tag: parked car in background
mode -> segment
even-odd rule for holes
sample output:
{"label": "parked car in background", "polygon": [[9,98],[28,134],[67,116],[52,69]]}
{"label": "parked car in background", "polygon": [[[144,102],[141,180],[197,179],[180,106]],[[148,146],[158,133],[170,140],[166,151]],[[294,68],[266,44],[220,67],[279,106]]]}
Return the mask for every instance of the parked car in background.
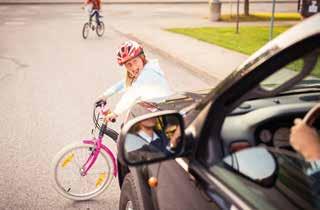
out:
{"label": "parked car in background", "polygon": [[[308,111],[320,101],[320,15],[315,15],[290,29],[270,42],[251,56],[229,76],[213,89],[181,94],[154,105],[157,111],[132,119],[123,127],[118,144],[119,170],[119,181],[121,188],[120,209],[148,210],[155,209],[198,209],[306,209],[320,209],[320,181],[307,171],[309,163],[293,150],[289,142],[290,129],[295,118],[303,118]],[[155,119],[154,133],[162,132],[164,135],[157,134],[161,143],[155,145],[139,137],[137,127],[142,121]],[[320,118],[313,125],[320,130]]]}

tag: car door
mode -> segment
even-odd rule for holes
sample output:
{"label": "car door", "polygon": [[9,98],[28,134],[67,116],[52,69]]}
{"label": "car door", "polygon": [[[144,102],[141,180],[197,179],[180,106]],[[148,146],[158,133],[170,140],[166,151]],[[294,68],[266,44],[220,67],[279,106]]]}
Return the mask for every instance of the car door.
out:
{"label": "car door", "polygon": [[182,210],[186,209],[193,210],[199,210],[197,209],[208,210],[219,209],[217,204],[214,202],[212,202],[197,184],[194,179],[185,168],[181,165],[179,165],[184,161],[180,159],[178,163],[176,160],[170,160],[155,164],[148,165],[149,177],[153,176],[158,178],[158,186],[151,189],[154,203],[157,209],[163,209]]}
{"label": "car door", "polygon": [[[263,208],[258,201],[260,196],[258,196],[255,204],[242,194],[231,185],[238,183],[239,188],[245,188],[250,186],[251,182],[241,176],[237,176],[219,166],[219,165],[228,152],[224,144],[224,140],[221,136],[222,127],[226,116],[247,99],[271,96],[276,94],[291,87],[298,82],[309,73],[310,66],[315,65],[312,59],[306,62],[300,73],[286,81],[282,85],[271,90],[265,90],[261,88],[259,84],[267,78],[289,63],[306,55],[312,52],[320,47],[320,29],[318,23],[320,16],[317,16],[312,20],[296,27],[292,30],[270,43],[251,57],[221,84],[216,89],[203,103],[204,108],[202,114],[206,118],[202,121],[198,119],[191,125],[195,128],[188,130],[197,130],[198,126],[201,130],[194,133],[193,137],[196,142],[194,158],[189,164],[189,171],[196,178],[210,199],[219,203],[221,208],[232,209],[250,209]],[[255,189],[257,194],[263,191],[261,189]],[[289,202],[286,209],[291,209]],[[233,176],[233,182],[229,180]],[[267,202],[262,202],[264,206]]]}

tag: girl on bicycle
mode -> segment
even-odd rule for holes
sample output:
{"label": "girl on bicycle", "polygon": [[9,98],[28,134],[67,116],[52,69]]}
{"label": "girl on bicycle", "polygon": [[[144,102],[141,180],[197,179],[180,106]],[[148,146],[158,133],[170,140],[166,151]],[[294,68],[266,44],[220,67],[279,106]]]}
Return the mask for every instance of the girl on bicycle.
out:
{"label": "girl on bicycle", "polygon": [[107,117],[109,121],[114,120],[122,113],[127,110],[138,101],[157,102],[156,98],[160,99],[172,95],[172,91],[168,84],[163,71],[161,69],[157,60],[156,59],[148,60],[145,55],[142,46],[135,41],[129,40],[121,45],[117,53],[117,61],[120,66],[124,66],[126,71],[125,78],[109,88],[100,96],[98,97],[98,101],[104,100],[117,93],[124,92],[120,100],[113,111],[110,111]]}
{"label": "girl on bicycle", "polygon": [[100,13],[101,5],[101,0],[85,0],[84,2],[84,6],[86,9],[90,14],[90,22],[93,16],[95,16],[97,24],[99,25],[100,24],[99,17],[101,17],[99,11]]}

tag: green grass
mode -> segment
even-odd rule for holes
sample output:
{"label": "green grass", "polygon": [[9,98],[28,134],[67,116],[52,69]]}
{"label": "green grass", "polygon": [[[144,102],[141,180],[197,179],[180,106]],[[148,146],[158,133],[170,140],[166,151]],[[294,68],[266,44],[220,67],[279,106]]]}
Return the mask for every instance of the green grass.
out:
{"label": "green grass", "polygon": [[[218,45],[222,47],[240,52],[246,54],[250,55],[266,43],[269,39],[269,27],[253,26],[241,26],[239,35],[235,33],[235,27],[213,27],[191,28],[177,28],[167,29],[169,31],[190,36],[199,40],[213,44]],[[281,33],[288,29],[291,26],[279,26],[274,28],[274,37]]]}
{"label": "green grass", "polygon": [[[213,44],[232,50],[249,55],[250,55],[267,43],[269,40],[269,26],[241,26],[239,35],[235,33],[235,27],[212,27],[190,28],[177,28],[167,29],[168,31],[181,34],[186,35],[205,42]],[[286,30],[292,26],[276,26],[274,29],[273,37],[275,37]],[[311,74],[315,76],[320,77],[320,56],[318,62],[315,68]],[[298,61],[294,64],[290,64],[289,67],[294,70],[301,70],[302,62]]]}
{"label": "green grass", "polygon": [[[239,15],[239,21],[243,22],[250,21],[270,21],[271,17],[271,13],[253,13],[248,16],[245,16],[242,14]],[[276,21],[300,21],[301,19],[301,15],[298,13],[275,13],[275,15],[274,17]],[[236,21],[236,15],[224,14],[220,17],[221,22],[222,21],[232,22]]]}
{"label": "green grass", "polygon": [[[292,70],[297,71],[301,71],[303,65],[303,61],[300,59],[294,62],[289,64],[287,67]],[[320,56],[319,56],[316,64],[312,72],[311,71],[311,75],[316,77],[320,78]]]}

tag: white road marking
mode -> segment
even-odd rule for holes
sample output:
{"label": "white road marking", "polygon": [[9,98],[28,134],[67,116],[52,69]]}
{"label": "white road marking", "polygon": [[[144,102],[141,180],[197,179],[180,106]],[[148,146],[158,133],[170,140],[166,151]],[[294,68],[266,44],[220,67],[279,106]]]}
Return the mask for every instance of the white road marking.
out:
{"label": "white road marking", "polygon": [[38,10],[42,7],[38,6],[31,6],[30,9],[33,9]]}
{"label": "white road marking", "polygon": [[86,15],[86,13],[72,13],[67,14],[70,16],[84,16],[84,14]]}
{"label": "white road marking", "polygon": [[24,25],[25,23],[25,22],[11,21],[10,22],[6,22],[3,24],[8,25]]}
{"label": "white road marking", "polygon": [[23,21],[27,20],[27,18],[21,17],[15,17],[10,19],[13,21]]}

